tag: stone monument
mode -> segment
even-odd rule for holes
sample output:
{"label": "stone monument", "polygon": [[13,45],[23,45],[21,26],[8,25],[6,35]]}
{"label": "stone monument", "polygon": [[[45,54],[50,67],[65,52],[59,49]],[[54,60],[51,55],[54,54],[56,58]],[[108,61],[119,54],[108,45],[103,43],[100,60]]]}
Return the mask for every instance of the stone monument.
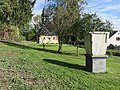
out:
{"label": "stone monument", "polygon": [[109,32],[91,32],[87,34],[86,34],[84,38],[85,42],[86,56],[86,66],[88,71],[97,73],[102,72],[106,72],[106,60],[107,56],[106,55],[105,56],[107,47],[107,43],[109,36]]}

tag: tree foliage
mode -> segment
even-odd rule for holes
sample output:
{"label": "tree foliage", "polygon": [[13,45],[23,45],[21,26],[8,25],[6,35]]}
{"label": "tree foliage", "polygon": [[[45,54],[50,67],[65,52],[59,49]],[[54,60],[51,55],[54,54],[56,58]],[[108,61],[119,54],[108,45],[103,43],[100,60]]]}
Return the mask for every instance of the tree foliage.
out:
{"label": "tree foliage", "polygon": [[[0,0],[0,21],[1,27],[0,25],[0,30],[4,31],[9,29],[13,29],[11,27],[13,26],[20,29],[23,28],[24,25],[28,23],[29,23],[29,22],[31,19],[33,15],[32,14],[32,9],[34,5],[36,0]],[[17,32],[18,32],[18,29],[12,31]]]}
{"label": "tree foliage", "polygon": [[20,27],[21,26],[22,26],[30,21],[32,16],[32,9],[35,2],[36,1],[24,0],[4,0],[0,1],[3,3],[0,5],[0,22],[3,23],[11,24],[16,26],[16,25]]}
{"label": "tree foliage", "polygon": [[[37,42],[38,44],[41,39],[41,44],[43,45],[43,49],[45,49],[45,45],[46,45],[44,38],[43,39],[41,38],[40,40],[40,38],[43,34],[44,36],[49,35],[53,35],[52,32],[51,33],[45,25],[43,21],[43,19],[42,15],[36,15],[38,16],[34,16],[33,19],[33,24],[35,29],[34,30],[36,43]],[[51,41],[49,40],[47,43],[48,43]],[[48,25],[47,24],[47,26],[48,26]]]}
{"label": "tree foliage", "polygon": [[37,42],[38,43],[39,43],[39,39],[40,35],[42,35],[45,31],[45,27],[43,23],[42,25],[42,19],[41,15],[36,15],[38,16],[34,16],[33,19],[33,23],[35,30],[34,28],[35,38]]}
{"label": "tree foliage", "polygon": [[79,17],[79,14],[82,9],[83,9],[83,5],[86,3],[82,0],[52,0],[50,4],[49,3],[45,12],[45,16],[46,16],[45,20],[47,24],[45,25],[50,29],[48,30],[54,31],[57,36],[58,36],[59,46],[58,52],[60,52],[62,48],[62,43],[64,39],[65,36],[70,33],[72,29],[71,28]]}
{"label": "tree foliage", "polygon": [[81,15],[80,19],[73,25],[74,31],[73,33],[78,36],[80,36],[80,38],[83,38],[84,35],[89,32],[100,31],[107,31],[111,32],[112,30],[112,25],[108,20],[104,21],[103,21],[95,14],[88,14],[84,13],[86,14]]}
{"label": "tree foliage", "polygon": [[21,33],[24,37],[25,35],[26,40],[28,41],[35,35],[34,32],[35,30],[33,25],[31,24],[33,23],[28,23],[24,25],[21,31]]}

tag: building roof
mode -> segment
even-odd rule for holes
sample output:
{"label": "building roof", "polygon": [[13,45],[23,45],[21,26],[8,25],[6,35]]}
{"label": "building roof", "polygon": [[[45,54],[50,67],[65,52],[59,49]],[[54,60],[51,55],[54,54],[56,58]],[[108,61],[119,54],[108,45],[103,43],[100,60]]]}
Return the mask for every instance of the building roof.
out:
{"label": "building roof", "polygon": [[109,37],[111,37],[116,33],[119,31],[113,31],[112,34],[111,32]]}

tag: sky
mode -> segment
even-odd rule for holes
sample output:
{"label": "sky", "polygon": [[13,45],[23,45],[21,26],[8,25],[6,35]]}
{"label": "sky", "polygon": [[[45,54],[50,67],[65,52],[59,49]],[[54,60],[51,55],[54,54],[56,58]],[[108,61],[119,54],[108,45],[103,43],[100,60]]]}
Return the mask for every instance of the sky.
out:
{"label": "sky", "polygon": [[[113,24],[113,29],[116,30],[120,30],[120,0],[86,0],[88,3],[88,5],[86,5],[83,11],[83,12],[88,13],[96,13],[103,21],[108,20]],[[44,1],[46,0],[37,0],[34,7],[33,12],[33,14],[38,15],[36,14],[41,14],[42,10],[44,6]]]}

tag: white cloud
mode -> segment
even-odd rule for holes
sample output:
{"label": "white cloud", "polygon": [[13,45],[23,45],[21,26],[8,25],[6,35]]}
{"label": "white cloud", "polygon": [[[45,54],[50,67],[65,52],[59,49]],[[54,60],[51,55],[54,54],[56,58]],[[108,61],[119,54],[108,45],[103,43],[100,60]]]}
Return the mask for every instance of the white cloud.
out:
{"label": "white cloud", "polygon": [[33,10],[33,14],[38,15],[42,13],[42,9],[38,9],[40,10]]}
{"label": "white cloud", "polygon": [[116,19],[112,21],[114,25],[114,29],[120,30],[120,19]]}
{"label": "white cloud", "polygon": [[101,17],[103,21],[108,20],[113,24],[114,29],[120,29],[120,18],[119,17],[112,14],[99,13],[96,14],[100,17]]}
{"label": "white cloud", "polygon": [[117,12],[120,12],[120,5],[113,5],[115,6],[111,5],[109,6],[108,6],[100,10],[100,12],[103,12],[114,11],[116,12],[117,9]]}
{"label": "white cloud", "polygon": [[99,0],[101,1],[95,0],[91,0],[88,5],[85,9],[84,12],[89,13],[98,13],[96,14],[104,20],[108,20],[112,22],[110,23],[112,23],[114,28],[116,29],[120,29],[120,14],[119,16],[120,10],[120,0]]}

